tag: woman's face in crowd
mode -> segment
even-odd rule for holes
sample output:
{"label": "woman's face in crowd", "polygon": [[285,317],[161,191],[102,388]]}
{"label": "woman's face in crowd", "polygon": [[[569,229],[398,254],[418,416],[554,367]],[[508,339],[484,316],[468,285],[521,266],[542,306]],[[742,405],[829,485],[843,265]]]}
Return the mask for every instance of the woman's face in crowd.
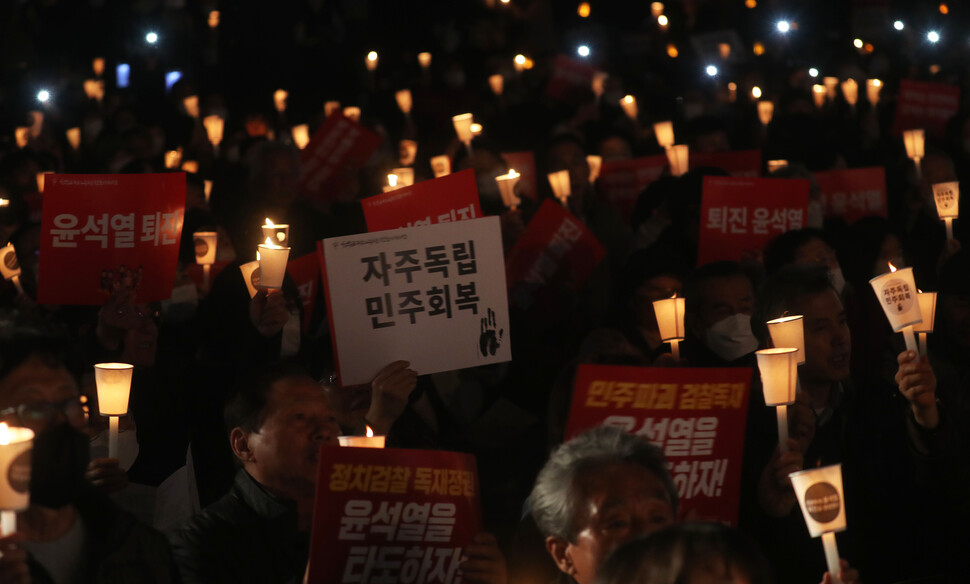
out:
{"label": "woman's face in crowd", "polygon": [[571,575],[580,584],[592,583],[598,568],[616,547],[636,537],[649,534],[673,524],[675,519],[670,496],[661,479],[640,464],[629,462],[604,464],[583,474],[574,485],[576,494],[583,502],[575,519],[575,541],[565,543],[561,556],[555,558],[561,570]]}
{"label": "woman's face in crowd", "polygon": [[792,305],[792,311],[804,315],[805,364],[802,371],[811,379],[821,381],[841,381],[848,378],[851,349],[851,337],[842,303],[834,289],[827,289],[818,293],[801,295]]}

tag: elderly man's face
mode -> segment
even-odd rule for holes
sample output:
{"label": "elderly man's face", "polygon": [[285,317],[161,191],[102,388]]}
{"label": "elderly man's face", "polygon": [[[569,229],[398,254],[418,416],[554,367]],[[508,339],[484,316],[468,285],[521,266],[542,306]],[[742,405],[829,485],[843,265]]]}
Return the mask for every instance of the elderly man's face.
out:
{"label": "elderly man's face", "polygon": [[34,354],[0,381],[0,410],[7,410],[21,406],[29,406],[23,419],[14,414],[0,419],[8,424],[28,427],[38,433],[44,432],[50,427],[57,424],[67,422],[80,431],[84,431],[85,421],[79,399],[78,388],[72,376],[62,365],[49,363],[40,356]]}
{"label": "elderly man's face", "polygon": [[325,444],[338,445],[339,428],[320,386],[308,377],[287,377],[278,381],[273,385],[266,408],[266,418],[258,431],[249,434],[247,438],[248,448],[244,462],[247,470],[260,483],[279,493],[293,497],[305,495],[312,496],[315,483],[319,447]]}
{"label": "elderly man's face", "polygon": [[843,305],[837,293],[832,288],[819,293],[802,295],[792,305],[792,313],[805,315],[803,319],[806,363],[802,368],[803,374],[814,380],[833,382],[848,379],[851,350],[851,338]]}
{"label": "elderly man's face", "polygon": [[560,570],[570,575],[580,584],[592,583],[600,565],[616,547],[636,537],[649,534],[673,524],[675,519],[670,495],[659,477],[641,465],[630,462],[606,464],[583,474],[574,485],[577,497],[582,503],[574,520],[574,541],[564,541],[560,538],[550,537],[545,544]]}

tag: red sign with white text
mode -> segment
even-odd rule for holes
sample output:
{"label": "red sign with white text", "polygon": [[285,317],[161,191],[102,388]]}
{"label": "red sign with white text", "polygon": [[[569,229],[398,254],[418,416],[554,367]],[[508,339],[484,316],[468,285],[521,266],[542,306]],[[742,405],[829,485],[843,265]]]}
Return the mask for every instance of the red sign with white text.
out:
{"label": "red sign with white text", "polygon": [[451,584],[463,581],[458,571],[464,548],[481,529],[480,496],[475,456],[458,452],[324,446],[320,453],[308,583],[313,584],[337,584],[391,582],[398,583]]}
{"label": "red sign with white text", "polygon": [[861,218],[872,215],[888,217],[888,208],[885,181],[885,171],[883,167],[864,168],[815,172],[814,177],[820,189],[825,217],[840,217],[850,224]]}
{"label": "red sign with white text", "polygon": [[297,288],[302,305],[303,312],[302,326],[305,334],[314,309],[320,278],[320,265],[317,254],[313,252],[287,262],[286,271],[293,280]]}
{"label": "red sign with white text", "polygon": [[547,296],[556,295],[559,288],[568,287],[577,290],[590,278],[605,254],[605,249],[586,226],[557,202],[547,198],[529,224],[526,233],[521,236],[507,256],[506,263],[510,302],[514,306],[525,310],[535,306],[537,311],[555,310],[556,303],[542,301]]}
{"label": "red sign with white text", "polygon": [[184,173],[89,175],[54,174],[46,176],[39,269],[38,301],[43,304],[101,305],[116,291],[127,288],[135,291],[136,303],[158,301],[170,298],[173,288],[184,213],[186,182]]}
{"label": "red sign with white text", "polygon": [[581,364],[577,371],[566,437],[571,438],[588,429],[602,425],[616,427],[644,437],[664,451],[668,468],[679,493],[679,520],[693,519],[737,525],[745,428],[752,368],[679,368],[608,366]]}
{"label": "red sign with white text", "polygon": [[306,195],[312,198],[333,199],[341,194],[347,182],[352,180],[380,144],[382,138],[363,126],[336,112],[331,114],[314,134],[307,145],[301,152],[301,170],[300,183]]}
{"label": "red sign with white text", "polygon": [[958,86],[936,83],[924,82],[905,79],[900,82],[899,91],[892,131],[894,135],[900,135],[906,130],[924,128],[928,135],[939,137],[944,136],[946,123],[958,111],[960,103],[960,90]]}
{"label": "red sign with white text", "polygon": [[701,219],[698,256],[698,265],[720,260],[728,260],[760,263],[764,246],[780,234],[791,230],[804,228],[806,219],[809,193],[809,181],[802,179],[779,179],[720,177],[706,176],[703,180]]}
{"label": "red sign with white text", "polygon": [[701,167],[716,167],[724,170],[734,177],[746,177],[753,178],[761,176],[761,149],[721,152],[690,152],[688,159],[689,168],[693,169]]}
{"label": "red sign with white text", "polygon": [[661,176],[667,166],[668,162],[665,155],[657,155],[617,161],[603,162],[597,184],[600,194],[618,210],[624,220],[629,221],[638,197],[644,189]]}
{"label": "red sign with white text", "polygon": [[536,175],[536,167],[534,153],[531,151],[520,151],[518,152],[509,152],[501,153],[501,157],[503,158],[510,169],[514,169],[520,176],[517,186],[517,190],[523,195],[536,201],[538,194],[538,187]]}
{"label": "red sign with white text", "polygon": [[407,187],[402,187],[361,201],[369,232],[471,219],[482,217],[475,175],[471,168],[436,179],[419,182]]}

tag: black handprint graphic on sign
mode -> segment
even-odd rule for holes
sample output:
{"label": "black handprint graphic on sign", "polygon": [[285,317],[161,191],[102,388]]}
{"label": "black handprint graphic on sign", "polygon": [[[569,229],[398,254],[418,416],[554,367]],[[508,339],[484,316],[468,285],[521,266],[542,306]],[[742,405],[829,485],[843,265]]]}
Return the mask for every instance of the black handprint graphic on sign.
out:
{"label": "black handprint graphic on sign", "polygon": [[487,316],[481,319],[480,352],[485,357],[494,356],[501,344],[504,333],[504,329],[499,329],[496,335],[496,316],[493,310],[489,308],[487,312]]}

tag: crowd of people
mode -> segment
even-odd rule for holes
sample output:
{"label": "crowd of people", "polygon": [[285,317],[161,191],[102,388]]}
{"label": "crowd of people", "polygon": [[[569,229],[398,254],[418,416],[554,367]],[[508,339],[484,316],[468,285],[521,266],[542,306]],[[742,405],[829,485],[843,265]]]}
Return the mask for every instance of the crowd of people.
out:
{"label": "crowd of people", "polygon": [[[970,251],[960,249],[968,230],[958,218],[950,240],[933,204],[932,184],[960,180],[970,166],[970,111],[962,106],[939,136],[930,135],[918,168],[891,129],[899,84],[904,78],[960,85],[963,54],[955,49],[929,53],[917,32],[888,30],[876,48],[853,48],[846,26],[803,15],[805,26],[829,27],[845,48],[767,37],[757,57],[723,55],[713,79],[701,72],[709,57],[687,38],[722,28],[759,40],[752,18],[768,21],[779,11],[749,0],[729,10],[714,2],[667,2],[670,26],[659,27],[650,7],[575,6],[546,0],[451,3],[301,2],[275,8],[166,0],[119,7],[111,3],[19,2],[0,8],[14,35],[4,35],[0,95],[0,244],[15,245],[21,284],[0,282],[0,421],[35,430],[29,509],[18,514],[16,533],[0,538],[0,582],[300,582],[307,575],[319,448],[371,426],[391,447],[471,452],[478,466],[485,529],[463,550],[462,581],[485,583],[750,582],[960,582],[968,570],[970,369]],[[411,166],[417,182],[434,178],[430,157],[448,155],[453,172],[473,169],[482,211],[500,217],[506,254],[526,231],[541,202],[554,197],[546,173],[568,170],[571,194],[565,204],[607,251],[589,279],[544,295],[543,306],[510,307],[510,362],[430,375],[401,360],[388,363],[366,386],[339,385],[322,288],[309,315],[290,276],[280,289],[249,294],[238,266],[254,260],[265,216],[290,226],[291,259],[315,252],[318,240],[367,231],[360,200],[380,193],[391,169]],[[600,427],[565,440],[576,368],[583,363],[656,367],[751,367],[738,525],[731,527],[684,518],[663,451],[640,436]],[[128,286],[109,290],[101,307],[38,304],[44,173],[161,173],[186,171],[186,198],[178,267],[169,300],[143,305]],[[723,168],[699,167],[676,177],[669,169],[640,193],[629,219],[604,196],[586,157],[593,154],[606,163],[662,153],[652,123],[669,119],[692,153],[761,149],[762,160],[785,159],[788,164],[763,175],[812,183],[806,225],[779,235],[757,254],[697,265],[703,178],[728,174]],[[360,108],[360,123],[383,139],[378,151],[335,192],[305,192],[294,125],[321,126],[328,100]],[[774,414],[765,404],[754,351],[771,346],[765,322],[787,314],[803,314],[805,354],[787,442],[779,446]],[[841,573],[828,573],[821,545],[809,536],[788,474],[841,462],[849,529],[839,535]],[[940,294],[927,356],[902,347],[868,282],[889,264],[913,267],[918,287]],[[825,213],[813,172],[866,166],[886,171],[886,212],[852,221]],[[93,363],[134,364],[129,415],[121,418],[119,456],[106,457],[107,419],[98,415]],[[586,42],[586,64],[609,74],[600,90],[548,91],[557,53],[574,52],[576,39]],[[538,191],[510,210],[494,179],[510,170],[502,152],[534,152]],[[816,106],[810,66],[842,79],[882,78],[879,104],[837,96]],[[661,338],[652,303],[675,294],[686,297],[686,335],[676,359]],[[217,260],[228,264],[204,287],[190,277],[196,231],[218,232]],[[470,111],[484,128],[469,148],[456,137],[450,116]],[[223,141],[214,147],[196,109],[225,118]],[[763,127],[751,91],[775,103],[773,119]],[[395,92],[407,88],[414,106],[406,115],[395,106]],[[630,117],[619,101],[636,94],[640,113]],[[99,82],[103,94],[84,94],[85,78]],[[88,73],[94,56],[108,61],[104,72]],[[290,95],[281,108],[272,97],[282,87]],[[418,14],[420,23],[405,34],[400,27]],[[97,45],[91,29],[116,40]],[[80,143],[72,144],[67,129],[80,128]],[[113,68],[124,61],[130,85]],[[500,91],[487,78],[503,75]],[[821,51],[816,64],[803,51]]]}

